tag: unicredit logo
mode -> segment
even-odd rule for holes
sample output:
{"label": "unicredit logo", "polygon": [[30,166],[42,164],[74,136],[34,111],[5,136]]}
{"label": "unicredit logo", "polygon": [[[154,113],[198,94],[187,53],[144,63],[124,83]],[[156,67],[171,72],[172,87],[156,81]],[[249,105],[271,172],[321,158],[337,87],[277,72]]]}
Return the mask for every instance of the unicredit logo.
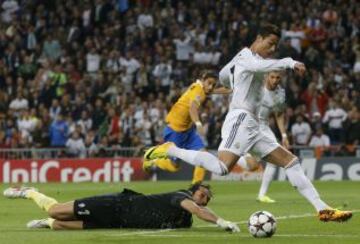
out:
{"label": "unicredit logo", "polygon": [[[126,182],[131,181],[132,175],[134,174],[135,170],[130,159],[120,162],[122,160],[109,160],[93,159],[91,160],[49,160],[29,161],[20,163],[19,160],[10,161],[6,161],[1,164],[1,168],[0,175],[3,183],[16,183],[20,182],[25,183],[43,183],[51,181],[62,182],[118,182],[122,181]],[[141,169],[141,164],[139,168]]]}

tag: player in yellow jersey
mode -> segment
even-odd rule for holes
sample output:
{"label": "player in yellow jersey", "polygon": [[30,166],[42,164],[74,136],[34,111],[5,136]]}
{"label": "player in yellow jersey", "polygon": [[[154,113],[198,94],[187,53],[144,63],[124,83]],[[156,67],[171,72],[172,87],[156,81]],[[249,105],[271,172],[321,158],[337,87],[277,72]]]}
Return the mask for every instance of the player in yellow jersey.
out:
{"label": "player in yellow jersey", "polygon": [[[180,148],[196,150],[204,150],[205,146],[200,136],[204,136],[204,128],[200,120],[199,113],[199,108],[205,100],[207,95],[214,93],[216,84],[218,77],[216,74],[209,71],[205,71],[200,78],[195,81],[177,101],[170,110],[166,118],[167,126],[164,128],[163,135],[165,142],[173,142]],[[148,171],[155,166],[163,170],[174,172],[179,171],[179,165],[169,158],[162,159],[148,160],[144,159],[143,166],[144,171]],[[203,181],[205,174],[205,170],[201,167],[195,167],[192,184]],[[217,88],[215,93],[225,94],[229,93],[225,89]]]}

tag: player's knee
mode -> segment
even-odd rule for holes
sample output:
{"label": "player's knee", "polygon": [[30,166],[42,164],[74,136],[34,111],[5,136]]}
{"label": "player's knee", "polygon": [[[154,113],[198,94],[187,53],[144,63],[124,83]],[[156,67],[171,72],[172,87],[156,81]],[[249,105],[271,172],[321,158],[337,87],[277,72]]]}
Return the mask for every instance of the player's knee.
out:
{"label": "player's knee", "polygon": [[293,167],[295,165],[299,164],[300,162],[299,158],[293,155],[293,157],[288,160],[289,161],[285,163],[287,164],[284,166],[285,169]]}
{"label": "player's knee", "polygon": [[62,211],[61,213],[61,208],[60,204],[54,204],[48,211],[49,216],[52,218],[57,219],[61,219]]}

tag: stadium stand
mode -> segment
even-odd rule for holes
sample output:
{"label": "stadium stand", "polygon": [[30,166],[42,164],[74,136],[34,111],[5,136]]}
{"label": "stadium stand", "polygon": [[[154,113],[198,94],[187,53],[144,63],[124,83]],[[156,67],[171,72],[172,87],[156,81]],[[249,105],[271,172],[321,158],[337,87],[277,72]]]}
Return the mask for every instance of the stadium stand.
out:
{"label": "stadium stand", "polygon": [[[289,134],[294,146],[321,146],[321,153],[336,155],[354,155],[360,139],[360,38],[360,1],[329,1],[305,0],[293,1],[291,5],[286,0],[272,1],[217,1],[213,0],[171,1],[86,0],[80,1],[4,0],[1,6],[0,39],[0,149],[59,148],[71,148],[63,153],[67,156],[79,157],[86,151],[96,157],[113,150],[131,147],[140,155],[140,148],[161,142],[164,119],[168,108],[186,86],[190,84],[204,68],[217,71],[254,38],[257,28],[265,22],[270,22],[282,27],[282,37],[277,57],[290,56],[304,62],[308,68],[307,75],[303,79],[286,72],[284,79],[288,106],[286,110]],[[207,129],[206,143],[209,148],[216,148],[220,140],[220,130],[228,102],[226,97],[214,96],[209,98],[202,111],[202,120]]]}

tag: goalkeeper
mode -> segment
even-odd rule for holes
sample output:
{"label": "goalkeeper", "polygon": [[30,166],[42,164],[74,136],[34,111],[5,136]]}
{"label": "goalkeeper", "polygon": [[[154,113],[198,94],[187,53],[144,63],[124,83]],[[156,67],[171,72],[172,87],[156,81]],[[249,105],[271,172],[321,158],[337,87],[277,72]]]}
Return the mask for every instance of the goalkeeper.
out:
{"label": "goalkeeper", "polygon": [[110,194],[90,197],[64,203],[59,203],[54,199],[43,194],[31,187],[9,188],[4,191],[4,196],[10,198],[20,198],[31,199],[42,209],[48,213],[49,218],[30,221],[27,225],[28,228],[50,228],[56,230],[68,230],[110,228],[129,228],[152,229],[163,229],[188,228],[192,226],[192,214],[196,215],[200,219],[216,224],[221,228],[233,232],[240,232],[239,227],[234,223],[224,220],[216,215],[206,207],[212,196],[211,190],[209,185],[201,184],[195,184],[187,190],[180,190],[172,192],[160,194],[146,195],[127,189],[119,193]]}

